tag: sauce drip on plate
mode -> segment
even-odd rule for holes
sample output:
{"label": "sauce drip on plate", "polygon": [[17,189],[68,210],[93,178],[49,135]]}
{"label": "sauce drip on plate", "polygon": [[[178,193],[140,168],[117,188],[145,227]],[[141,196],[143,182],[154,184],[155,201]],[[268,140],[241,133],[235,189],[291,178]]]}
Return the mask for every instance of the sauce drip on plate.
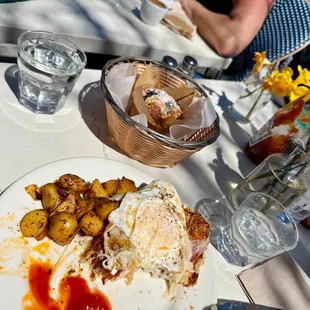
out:
{"label": "sauce drip on plate", "polygon": [[105,296],[98,291],[91,292],[84,278],[78,277],[66,277],[60,285],[61,296],[64,296],[67,303],[65,309],[68,310],[107,310],[111,309],[107,300]]}
{"label": "sauce drip on plate", "polygon": [[60,298],[57,300],[53,299],[50,294],[50,280],[52,272],[52,266],[50,263],[36,262],[32,262],[29,267],[28,277],[29,289],[29,293],[24,298],[24,310],[35,310],[39,309],[46,310],[111,310],[110,304],[106,297],[100,291],[91,291],[89,288],[84,278],[69,276],[63,279],[59,286],[59,292]]}

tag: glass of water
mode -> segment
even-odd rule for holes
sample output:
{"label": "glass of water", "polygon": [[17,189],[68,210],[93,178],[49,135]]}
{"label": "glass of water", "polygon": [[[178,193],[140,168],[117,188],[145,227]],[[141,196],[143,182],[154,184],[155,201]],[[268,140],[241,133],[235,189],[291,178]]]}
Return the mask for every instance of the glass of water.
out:
{"label": "glass of water", "polygon": [[22,34],[18,39],[18,58],[20,103],[27,108],[35,113],[48,114],[53,114],[59,110],[64,104],[72,90],[86,64],[87,59],[85,54],[75,43],[64,37],[53,33],[42,31],[29,31]]}
{"label": "glass of water", "polygon": [[292,250],[297,244],[299,236],[295,222],[283,206],[276,200],[270,196],[262,193],[257,192],[248,195],[240,206],[233,215],[229,224],[223,227],[217,239],[217,243],[218,249],[223,256],[229,263],[240,266],[245,266],[254,264],[265,260],[275,256],[285,251]]}

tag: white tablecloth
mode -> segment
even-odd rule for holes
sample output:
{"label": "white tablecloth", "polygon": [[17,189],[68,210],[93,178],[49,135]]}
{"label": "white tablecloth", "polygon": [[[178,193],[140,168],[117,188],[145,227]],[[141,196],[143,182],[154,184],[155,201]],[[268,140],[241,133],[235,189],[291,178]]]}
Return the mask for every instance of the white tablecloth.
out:
{"label": "white tablecloth", "polygon": [[[228,195],[233,182],[237,182],[255,167],[242,151],[251,135],[264,122],[262,117],[255,120],[252,125],[240,125],[230,119],[227,108],[241,93],[244,86],[234,82],[203,80],[203,84],[212,89],[210,93],[220,118],[221,134],[217,141],[179,164],[175,168],[161,169],[148,167],[121,154],[108,137],[103,101],[98,82],[100,78],[101,72],[96,70],[84,70],[66,104],[66,108],[55,116],[54,123],[44,124],[45,118],[34,118],[32,114],[18,105],[12,89],[16,88],[16,81],[12,75],[16,70],[16,66],[9,64],[0,64],[0,140],[1,148],[0,157],[1,167],[0,190],[4,189],[22,175],[39,166],[60,159],[84,156],[92,156],[113,159],[130,165],[144,171],[155,178],[161,178],[173,183],[176,187],[185,203],[192,207],[199,201],[204,198],[220,199]],[[248,301],[235,278],[240,269],[226,263],[216,250],[213,249],[218,277],[218,298]],[[267,106],[262,113],[265,117],[271,116],[271,107]],[[79,102],[81,114],[79,113],[78,104]]]}
{"label": "white tablecloth", "polygon": [[[227,68],[231,62],[232,58],[222,58],[209,47],[198,35],[191,41],[169,30],[166,26],[160,25],[153,27],[149,26],[142,22],[139,16],[140,0],[94,0],[90,1],[86,0],[38,0],[1,4],[0,9],[0,42],[16,44],[18,36],[26,30],[43,30],[65,35],[75,41],[85,52],[123,56],[144,56],[160,61],[165,54],[175,57],[180,63],[186,54],[196,58],[200,66],[215,68],[219,70]],[[0,52],[10,48],[10,46],[0,47]]]}

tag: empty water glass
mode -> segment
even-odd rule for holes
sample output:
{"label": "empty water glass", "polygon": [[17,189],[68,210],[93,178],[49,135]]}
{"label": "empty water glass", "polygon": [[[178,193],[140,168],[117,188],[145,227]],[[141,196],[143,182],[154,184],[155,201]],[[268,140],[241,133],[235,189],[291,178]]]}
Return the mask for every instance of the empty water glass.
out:
{"label": "empty water glass", "polygon": [[68,39],[59,35],[53,33],[42,31],[29,31],[22,34],[18,39],[18,58],[20,103],[27,108],[35,113],[52,114],[59,110],[64,104],[72,90],[86,64],[86,55],[77,45]]}
{"label": "empty water glass", "polygon": [[297,245],[298,239],[298,231],[295,222],[283,206],[276,200],[270,196],[262,193],[253,193],[246,197],[244,201],[232,216],[230,223],[222,229],[217,239],[217,243],[218,249],[223,256],[229,263],[240,266],[246,266],[260,262],[275,256],[285,251],[291,250]]}

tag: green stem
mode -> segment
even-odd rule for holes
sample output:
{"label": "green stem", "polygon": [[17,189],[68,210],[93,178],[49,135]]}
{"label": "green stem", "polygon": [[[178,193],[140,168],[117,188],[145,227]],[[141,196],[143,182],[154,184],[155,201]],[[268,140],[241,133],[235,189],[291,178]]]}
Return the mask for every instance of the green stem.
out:
{"label": "green stem", "polygon": [[247,94],[242,96],[240,96],[240,99],[246,98],[254,93],[261,88],[263,87],[261,86],[259,86],[259,87],[255,89]]}
{"label": "green stem", "polygon": [[249,121],[250,118],[252,114],[260,99],[264,91],[265,90],[262,90],[259,96],[256,100],[252,107],[248,113],[245,118],[245,120]]}

